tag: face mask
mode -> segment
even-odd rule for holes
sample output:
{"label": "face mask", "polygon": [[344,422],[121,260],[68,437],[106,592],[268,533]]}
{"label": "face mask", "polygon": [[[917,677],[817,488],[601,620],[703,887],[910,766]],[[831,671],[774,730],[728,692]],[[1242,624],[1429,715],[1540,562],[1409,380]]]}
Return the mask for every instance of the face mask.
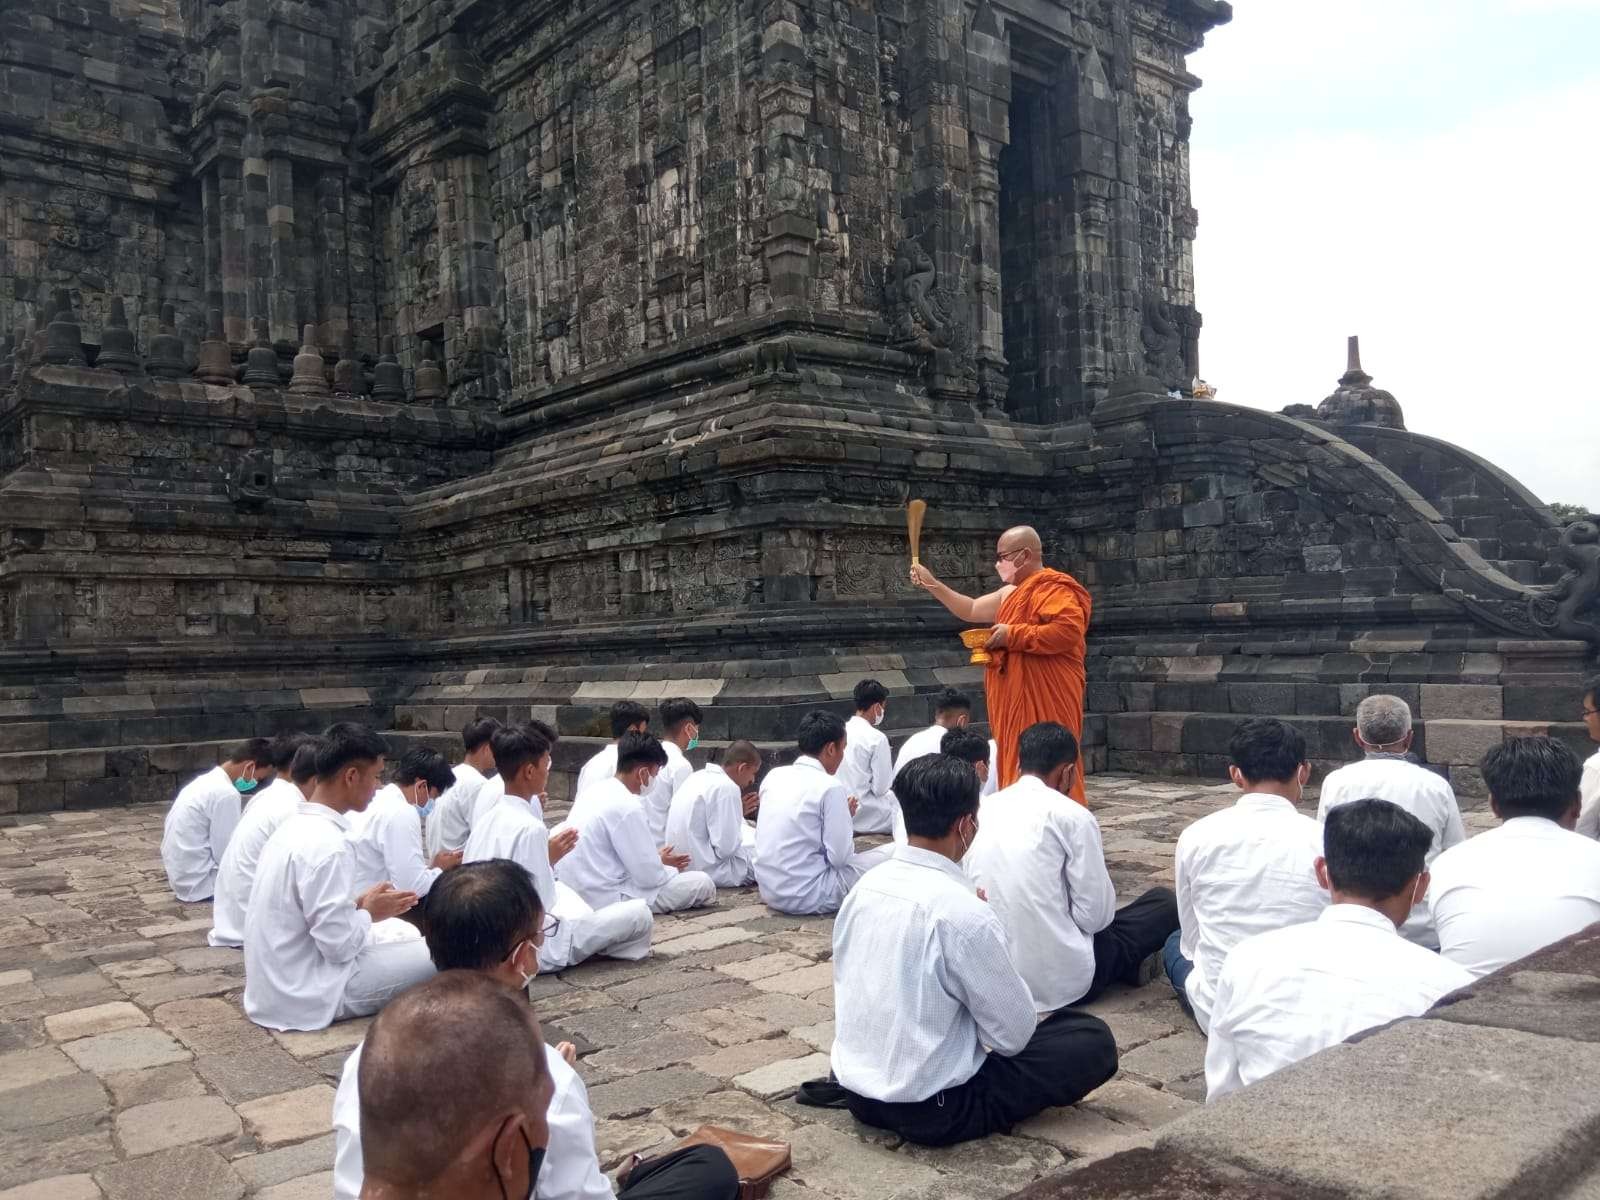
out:
{"label": "face mask", "polygon": [[699,746],[700,742],[698,728],[687,744],[687,750],[694,750]]}
{"label": "face mask", "polygon": [[885,710],[879,709],[874,717],[872,722],[874,726],[881,726],[885,718]]}
{"label": "face mask", "polygon": [[[537,1194],[537,1179],[545,1157],[545,1149],[541,1147],[535,1148],[529,1143],[529,1200],[534,1200]],[[504,1181],[499,1181],[502,1193],[503,1200],[510,1200],[505,1191]],[[526,1143],[527,1137],[525,1130],[523,1134]]]}
{"label": "face mask", "polygon": [[995,570],[1002,583],[1008,585],[1012,583],[1016,573],[1017,568],[1016,564],[1006,559],[998,559],[995,564]]}
{"label": "face mask", "polygon": [[[533,946],[531,942],[525,942],[521,945],[528,945],[534,957],[535,969],[532,973],[526,972],[518,968],[522,981],[522,987],[525,991],[530,985],[537,973],[537,948]],[[518,950],[522,949],[520,944]],[[513,955],[518,952],[514,950]],[[533,1175],[536,1176],[536,1170]]]}
{"label": "face mask", "polygon": [[251,779],[240,778],[235,781],[234,785],[240,794],[247,794],[255,790],[258,785],[256,780]]}
{"label": "face mask", "polygon": [[962,849],[961,859],[963,860],[970,849],[971,842],[970,838],[960,834],[958,829],[958,837],[961,841]]}
{"label": "face mask", "polygon": [[436,798],[430,798],[425,804],[418,806],[418,811],[423,819],[427,819],[435,808]]}

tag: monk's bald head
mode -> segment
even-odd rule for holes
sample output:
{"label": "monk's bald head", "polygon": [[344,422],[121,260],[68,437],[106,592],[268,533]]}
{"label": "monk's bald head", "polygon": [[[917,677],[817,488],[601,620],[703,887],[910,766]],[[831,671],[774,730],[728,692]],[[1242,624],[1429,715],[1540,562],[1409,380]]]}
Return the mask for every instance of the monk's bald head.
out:
{"label": "monk's bald head", "polygon": [[402,994],[381,1012],[365,1041],[358,1073],[362,1149],[366,1175],[403,1193],[439,1179],[492,1123],[521,1112],[543,1127],[551,1089],[541,1031],[526,998],[476,971],[446,971]]}
{"label": "monk's bald head", "polygon": [[1032,551],[1036,557],[1042,555],[1042,542],[1037,532],[1032,526],[1020,525],[1008,529],[1001,534],[997,542],[997,552],[1004,554],[1025,549]]}

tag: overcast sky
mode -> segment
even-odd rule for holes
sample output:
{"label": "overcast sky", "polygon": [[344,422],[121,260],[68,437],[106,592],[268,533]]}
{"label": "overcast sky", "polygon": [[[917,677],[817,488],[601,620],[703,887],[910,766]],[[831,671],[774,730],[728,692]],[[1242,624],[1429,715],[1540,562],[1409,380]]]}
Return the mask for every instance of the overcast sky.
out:
{"label": "overcast sky", "polygon": [[1544,500],[1600,506],[1600,0],[1235,0],[1233,22],[1214,30],[1189,66],[1206,81],[1193,100],[1192,185],[1200,219],[1196,255],[1198,304],[1204,315],[1200,371],[1224,401],[1270,409],[1324,399],[1344,369],[1346,335],[1360,334],[1364,369],[1400,400],[1409,429],[1457,442],[1507,469]]}

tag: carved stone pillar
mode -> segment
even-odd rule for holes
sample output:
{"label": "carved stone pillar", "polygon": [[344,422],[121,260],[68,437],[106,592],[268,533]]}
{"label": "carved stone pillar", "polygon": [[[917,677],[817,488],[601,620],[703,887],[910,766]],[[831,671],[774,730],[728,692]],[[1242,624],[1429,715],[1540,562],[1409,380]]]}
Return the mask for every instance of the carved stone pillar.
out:
{"label": "carved stone pillar", "polygon": [[974,286],[975,352],[979,396],[986,415],[1002,414],[1008,387],[1007,364],[1003,348],[1001,253],[999,227],[999,156],[1009,141],[1008,108],[1011,94],[1008,50],[993,9],[986,0],[979,7],[967,40],[969,150],[972,167],[972,201]]}

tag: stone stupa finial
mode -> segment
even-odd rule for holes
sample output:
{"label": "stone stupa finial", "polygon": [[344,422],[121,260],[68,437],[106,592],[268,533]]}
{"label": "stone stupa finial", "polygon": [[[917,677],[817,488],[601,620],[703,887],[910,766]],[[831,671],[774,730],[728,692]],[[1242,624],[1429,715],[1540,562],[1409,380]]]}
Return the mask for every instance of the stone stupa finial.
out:
{"label": "stone stupa finial", "polygon": [[1372,386],[1372,377],[1363,369],[1360,358],[1359,338],[1352,334],[1347,341],[1347,365],[1345,373],[1339,378],[1337,390],[1321,402],[1316,411],[1317,419],[1336,426],[1369,425],[1403,430],[1405,426],[1400,405],[1390,392]]}

